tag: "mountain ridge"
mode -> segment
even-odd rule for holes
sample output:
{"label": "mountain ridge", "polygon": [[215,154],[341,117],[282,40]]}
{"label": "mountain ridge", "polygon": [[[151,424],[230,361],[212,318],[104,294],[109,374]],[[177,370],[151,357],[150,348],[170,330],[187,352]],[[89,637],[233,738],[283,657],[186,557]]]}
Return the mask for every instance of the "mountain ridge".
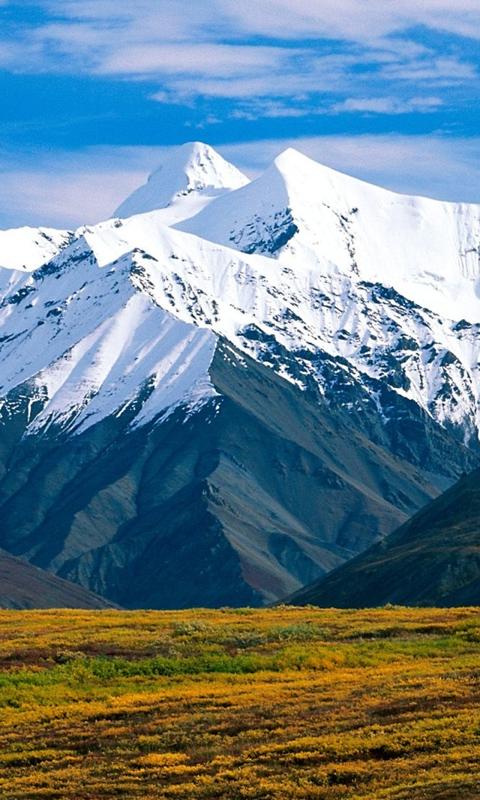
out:
{"label": "mountain ridge", "polygon": [[[4,370],[11,352],[13,372],[7,385],[3,379],[3,393],[48,367],[57,376],[59,364],[50,367],[64,352],[71,353],[78,323],[80,336],[90,316],[94,338],[99,335],[97,305],[108,320],[116,307],[123,318],[129,314],[121,310],[133,292],[140,292],[148,303],[185,323],[227,338],[251,355],[256,353],[266,359],[265,343],[270,335],[302,360],[304,370],[322,385],[322,377],[312,370],[312,356],[319,349],[363,374],[367,385],[371,379],[384,380],[398,393],[410,397],[441,422],[458,429],[464,440],[476,438],[479,422],[478,414],[480,325],[445,320],[386,287],[342,275],[324,276],[319,271],[294,271],[283,263],[258,254],[246,255],[163,225],[154,211],[122,222],[114,220],[77,231],[77,235],[47,266],[28,275],[5,292],[2,304]],[[38,352],[37,340],[45,337],[45,323],[52,331],[51,341],[56,357],[40,350],[28,372],[28,359],[18,372],[18,348],[32,347]],[[98,394],[97,384],[88,377],[83,392]],[[258,326],[264,341],[251,339],[250,325]],[[62,287],[64,297],[52,298],[50,276],[56,281],[55,293]],[[80,357],[89,340],[78,344]],[[104,348],[106,359],[117,357]],[[66,368],[75,363],[68,354]]]}
{"label": "mountain ridge", "polygon": [[[477,322],[480,310],[479,289],[480,265],[480,205],[447,202],[395,193],[328,168],[293,150],[286,150],[255,180],[215,200],[193,217],[178,224],[178,228],[249,253],[257,252],[283,259],[282,263],[300,269],[303,261],[310,269],[331,275],[338,273],[391,286],[417,304],[449,317],[452,300],[462,308],[462,314],[471,322]],[[276,247],[274,231],[288,226],[291,236]]]}

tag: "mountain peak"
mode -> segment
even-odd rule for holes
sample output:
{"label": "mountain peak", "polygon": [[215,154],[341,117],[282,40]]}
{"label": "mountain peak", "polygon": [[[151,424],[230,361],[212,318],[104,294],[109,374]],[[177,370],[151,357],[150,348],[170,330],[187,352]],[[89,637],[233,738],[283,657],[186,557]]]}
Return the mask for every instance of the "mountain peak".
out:
{"label": "mountain peak", "polygon": [[316,193],[318,193],[318,181],[327,181],[330,186],[336,186],[340,189],[349,191],[356,187],[356,191],[379,193],[391,196],[392,192],[343,172],[320,162],[289,146],[277,156],[272,163],[270,168],[281,174],[284,180],[287,178],[300,184],[302,193],[305,187],[305,183],[316,186]]}
{"label": "mountain peak", "polygon": [[278,167],[282,168],[289,167],[295,167],[300,164],[301,165],[307,163],[315,163],[318,167],[318,162],[315,162],[306,155],[293,147],[289,147],[284,150],[275,158],[273,163]]}
{"label": "mountain peak", "polygon": [[[195,141],[185,143],[169,151],[161,165],[149,177],[146,183],[131,194],[119,207],[115,212],[115,216],[125,217],[158,209],[176,206],[177,219],[184,218],[185,208],[185,199],[193,195],[198,200],[199,194],[211,198],[226,190],[236,189],[248,183],[248,178],[206,143]],[[187,206],[193,205],[188,201]]]}

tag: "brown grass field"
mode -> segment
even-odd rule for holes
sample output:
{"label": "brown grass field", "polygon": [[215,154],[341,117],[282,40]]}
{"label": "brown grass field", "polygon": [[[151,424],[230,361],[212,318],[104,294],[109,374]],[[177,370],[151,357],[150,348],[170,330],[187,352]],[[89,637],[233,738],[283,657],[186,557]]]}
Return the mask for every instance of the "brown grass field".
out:
{"label": "brown grass field", "polygon": [[279,607],[272,609],[163,612],[70,611],[0,612],[0,797],[10,800],[112,798],[216,798],[228,800],[314,800],[321,798],[357,800],[470,800],[480,798],[480,611],[476,609],[441,610],[390,608],[362,612]]}

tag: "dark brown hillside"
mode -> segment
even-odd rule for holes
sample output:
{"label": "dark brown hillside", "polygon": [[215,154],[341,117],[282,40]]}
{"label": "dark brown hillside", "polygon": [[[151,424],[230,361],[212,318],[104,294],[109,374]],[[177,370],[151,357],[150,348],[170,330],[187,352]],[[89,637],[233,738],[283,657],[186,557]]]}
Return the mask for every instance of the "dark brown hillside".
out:
{"label": "dark brown hillside", "polygon": [[11,556],[4,551],[0,551],[0,608],[24,609],[43,608],[76,608],[89,609],[112,608],[113,604],[75,584],[61,579],[43,570]]}

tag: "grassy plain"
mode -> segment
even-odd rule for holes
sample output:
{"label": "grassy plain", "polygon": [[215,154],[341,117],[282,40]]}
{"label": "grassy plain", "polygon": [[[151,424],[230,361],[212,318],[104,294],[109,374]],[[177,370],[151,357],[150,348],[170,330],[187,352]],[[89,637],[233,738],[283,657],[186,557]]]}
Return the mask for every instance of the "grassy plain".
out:
{"label": "grassy plain", "polygon": [[164,612],[66,611],[0,612],[0,797],[10,800],[106,798],[260,800],[388,800],[472,800],[480,797],[480,611],[476,609],[435,610],[391,608],[366,611],[345,611],[279,607],[274,609]]}

